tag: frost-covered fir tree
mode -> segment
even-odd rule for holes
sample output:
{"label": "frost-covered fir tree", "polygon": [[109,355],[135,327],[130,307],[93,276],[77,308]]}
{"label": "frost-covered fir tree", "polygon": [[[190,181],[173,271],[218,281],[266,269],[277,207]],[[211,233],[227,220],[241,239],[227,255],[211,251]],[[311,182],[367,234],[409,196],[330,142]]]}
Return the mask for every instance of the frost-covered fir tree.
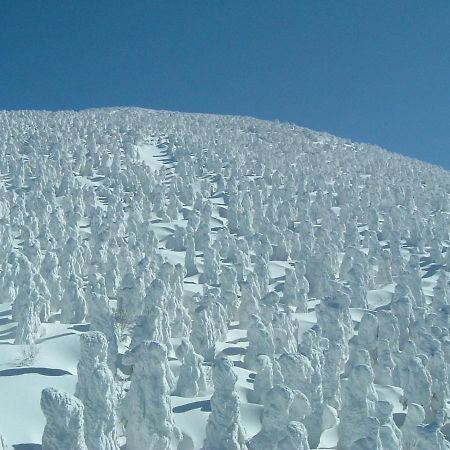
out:
{"label": "frost-covered fir tree", "polygon": [[148,289],[147,294],[143,301],[144,305],[142,313],[138,317],[134,326],[131,347],[133,347],[145,340],[152,340],[157,341],[165,345],[170,345],[170,321],[166,306],[166,297],[167,293],[162,279],[154,279]]}
{"label": "frost-covered fir tree", "polygon": [[216,342],[226,340],[227,329],[226,319],[227,315],[225,310],[221,303],[217,301],[219,293],[216,288],[206,291],[200,302],[199,306],[195,309],[190,338],[196,352],[205,358],[206,361],[213,361],[215,357],[216,347]]}
{"label": "frost-covered fir tree", "polygon": [[226,265],[222,265],[220,276],[220,283],[221,291],[220,300],[224,307],[230,320],[236,320],[239,306],[239,299],[238,295],[239,293],[237,281],[237,273],[235,269],[231,266]]}
{"label": "frost-covered fir tree", "polygon": [[214,393],[210,400],[211,404],[211,410],[206,427],[206,436],[203,447],[204,450],[243,450],[245,447],[245,439],[243,430],[240,419],[240,413],[239,398],[236,392],[235,387],[237,377],[233,370],[233,366],[230,360],[226,358],[219,358],[213,363],[212,377],[214,388]]}
{"label": "frost-covered fir tree", "polygon": [[340,416],[340,422],[338,430],[338,434],[339,438],[337,448],[343,450],[351,447],[354,442],[361,438],[366,438],[368,434],[368,420],[374,412],[374,405],[369,399],[369,389],[373,381],[373,373],[367,365],[360,364],[354,367],[347,382],[344,386],[342,398],[342,406]]}
{"label": "frost-covered fir tree", "polygon": [[207,387],[205,374],[202,366],[203,360],[202,356],[196,353],[191,343],[188,339],[182,339],[180,346],[177,350],[177,356],[182,362],[176,388],[176,394],[183,397],[195,397],[204,394]]}
{"label": "frost-covered fir tree", "polygon": [[402,444],[403,450],[411,450],[416,449],[419,442],[420,437],[419,435],[421,427],[425,419],[425,412],[422,406],[415,403],[410,403],[408,407],[404,423],[401,429],[402,433]]}
{"label": "frost-covered fir tree", "polygon": [[166,450],[170,448],[176,449],[181,439],[181,434],[174,424],[170,403],[170,387],[166,381],[167,351],[164,345],[154,341],[144,341],[125,354],[123,360],[123,364],[133,366],[133,370],[130,387],[122,404],[122,416],[125,421],[125,433],[128,450],[139,450],[143,448],[154,450]]}
{"label": "frost-covered fir tree", "polygon": [[267,327],[261,319],[257,316],[253,315],[251,318],[252,321],[249,326],[247,333],[249,344],[244,358],[244,362],[250,370],[256,369],[258,366],[258,357],[260,354],[264,354],[271,358],[274,356],[275,350],[272,327]]}
{"label": "frost-covered fir tree", "polygon": [[283,302],[296,308],[296,312],[307,312],[307,293],[304,284],[304,280],[299,281],[295,270],[289,267],[286,271],[285,281],[283,295]]}
{"label": "frost-covered fir tree", "polygon": [[32,290],[29,294],[28,303],[23,302],[20,307],[20,309],[17,314],[18,325],[16,331],[15,344],[21,344],[30,345],[34,344],[39,337],[41,327],[40,314],[40,309],[41,299],[37,291],[38,290]]}
{"label": "frost-covered fir tree", "polygon": [[324,352],[324,362],[322,374],[322,381],[323,397],[324,403],[338,410],[340,409],[341,399],[341,382],[340,378],[342,366],[343,354],[343,348],[338,342],[330,342],[327,348]]}
{"label": "frost-covered fir tree", "polygon": [[40,404],[43,413],[46,419],[46,423],[42,438],[42,450],[59,450],[64,449],[83,450],[87,450],[84,437],[84,430],[83,405],[81,401],[75,397],[62,391],[49,387],[42,391]]}
{"label": "frost-covered fir tree", "polygon": [[88,319],[90,322],[90,330],[100,332],[104,334],[108,343],[108,365],[114,374],[116,366],[116,359],[118,352],[118,334],[113,311],[109,303],[109,300],[106,291],[105,281],[103,277],[96,277],[91,282],[89,287],[87,288],[89,293],[87,296],[88,300]]}
{"label": "frost-covered fir tree", "polygon": [[308,450],[310,449],[307,438],[307,432],[305,427],[301,422],[291,421],[287,426],[287,436],[279,442],[278,447],[279,450]]}
{"label": "frost-covered fir tree", "polygon": [[261,431],[251,438],[247,445],[250,450],[274,450],[278,449],[278,443],[288,436],[289,411],[294,400],[294,395],[291,389],[282,385],[276,385],[269,391],[265,397],[264,404],[264,408],[261,421],[262,425]]}
{"label": "frost-covered fir tree", "polygon": [[117,315],[122,323],[126,325],[130,325],[134,323],[142,311],[143,301],[145,295],[144,288],[140,282],[140,280],[132,271],[128,271],[123,277],[117,292]]}
{"label": "frost-covered fir tree", "polygon": [[201,305],[195,310],[190,339],[196,352],[200,354],[206,361],[210,361],[214,360],[216,349],[216,345],[217,335],[215,331],[213,323],[207,305]]}
{"label": "frost-covered fir tree", "polygon": [[382,448],[391,448],[402,449],[402,433],[395,423],[392,415],[393,411],[393,405],[388,401],[380,400],[376,403],[375,412],[375,416],[378,420],[380,424],[380,439]]}
{"label": "frost-covered fir tree", "polygon": [[257,403],[263,404],[265,396],[269,390],[273,387],[274,383],[273,365],[271,359],[266,355],[258,355],[257,360],[258,364],[257,373],[254,380],[253,387],[254,389],[252,399]]}
{"label": "frost-covered fir tree", "polygon": [[250,282],[250,279],[245,282],[241,283],[241,299],[238,312],[240,326],[245,329],[247,329],[251,322],[251,316],[255,315],[258,316],[260,315],[260,308],[257,297],[258,293],[257,293],[255,285]]}
{"label": "frost-covered fir tree", "polygon": [[84,406],[84,431],[86,444],[89,450],[119,450],[118,437],[116,431],[117,420],[116,411],[118,399],[113,374],[107,364],[108,344],[106,336],[97,331],[81,334],[80,343],[80,359],[77,367],[78,377],[75,394],[82,402]]}
{"label": "frost-covered fir tree", "polygon": [[87,315],[87,306],[85,296],[82,287],[83,282],[81,278],[74,273],[70,273],[61,302],[61,323],[83,323]]}

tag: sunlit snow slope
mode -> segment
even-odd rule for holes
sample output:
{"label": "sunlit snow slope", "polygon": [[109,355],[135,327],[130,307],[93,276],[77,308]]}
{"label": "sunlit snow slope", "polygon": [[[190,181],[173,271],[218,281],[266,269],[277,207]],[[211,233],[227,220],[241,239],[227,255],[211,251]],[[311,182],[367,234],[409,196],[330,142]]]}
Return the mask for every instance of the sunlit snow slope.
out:
{"label": "sunlit snow slope", "polygon": [[[102,450],[92,440],[95,433],[105,437],[104,449],[168,448],[218,450],[247,449],[447,449],[450,356],[450,306],[447,275],[450,270],[450,172],[382,150],[293,125],[242,117],[187,114],[131,108],[113,108],[81,111],[48,112],[32,111],[0,112],[0,442],[22,450],[41,448],[46,419],[40,405],[42,389],[52,387],[82,399],[85,413],[74,422],[75,408],[63,406],[61,417],[72,417],[71,427],[80,427],[77,449]],[[87,347],[80,363],[80,335],[91,331],[104,333],[109,350]],[[64,448],[56,433],[47,430],[42,449]],[[111,408],[108,417],[101,413],[106,398]],[[148,340],[163,344],[146,351]],[[91,374],[78,380],[79,370]]]}

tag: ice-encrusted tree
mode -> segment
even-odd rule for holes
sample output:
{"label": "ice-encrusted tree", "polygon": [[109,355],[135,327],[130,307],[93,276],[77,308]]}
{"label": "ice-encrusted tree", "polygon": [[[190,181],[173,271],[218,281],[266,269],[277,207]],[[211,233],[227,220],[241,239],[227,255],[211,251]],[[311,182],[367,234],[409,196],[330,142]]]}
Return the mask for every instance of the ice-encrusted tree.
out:
{"label": "ice-encrusted tree", "polygon": [[[397,319],[400,334],[399,339],[399,349],[402,350],[406,344],[409,338],[410,328],[411,321],[413,316],[412,297],[405,293],[407,295],[402,295],[394,300],[394,298],[391,302],[391,310]],[[409,290],[405,285],[405,288]]]}
{"label": "ice-encrusted tree", "polygon": [[364,428],[364,432],[365,436],[356,440],[352,442],[350,450],[363,450],[367,449],[382,450],[382,445],[380,437],[380,423],[376,417],[367,417],[363,420]]}
{"label": "ice-encrusted tree", "polygon": [[292,421],[287,424],[287,436],[278,443],[278,450],[309,450],[310,448],[307,438],[307,432],[305,426],[300,422]]}
{"label": "ice-encrusted tree", "polygon": [[307,356],[298,353],[286,354],[280,356],[279,361],[285,385],[294,390],[298,390],[307,396],[310,404],[310,413],[305,417],[304,422],[308,431],[308,438],[311,446],[317,446],[322,431],[323,400],[321,370],[319,364],[315,364],[315,368]]}
{"label": "ice-encrusted tree", "polygon": [[253,387],[254,389],[252,397],[254,402],[263,404],[265,396],[269,390],[273,387],[274,383],[273,365],[271,358],[266,355],[260,354],[257,358],[258,367],[257,368],[257,373],[254,380]]}
{"label": "ice-encrusted tree", "polygon": [[302,434],[306,440],[309,446],[308,438],[308,434],[304,422],[305,417],[310,416],[311,412],[311,406],[307,396],[299,390],[293,390],[294,397],[293,402],[290,408],[289,413],[289,417],[290,421],[298,422],[302,423],[302,427],[304,428],[304,432]]}
{"label": "ice-encrusted tree", "polygon": [[376,283],[379,285],[384,285],[392,283],[391,264],[391,253],[387,250],[382,250],[380,253],[377,261],[378,265],[378,269],[376,279]]}
{"label": "ice-encrusted tree", "polygon": [[233,266],[226,265],[222,265],[220,276],[220,282],[221,294],[219,300],[223,305],[227,313],[229,320],[236,320],[239,306],[239,296],[238,298],[239,291],[237,281],[237,273]]}
{"label": "ice-encrusted tree", "polygon": [[441,429],[444,424],[446,416],[446,414],[443,410],[440,415],[435,418],[429,423],[418,427],[418,440],[416,446],[418,448],[431,448],[439,450],[445,450],[448,446],[446,439]]}
{"label": "ice-encrusted tree", "polygon": [[344,450],[350,448],[353,443],[361,438],[366,438],[368,434],[368,419],[374,414],[374,405],[369,399],[369,390],[373,380],[373,373],[367,365],[361,364],[354,367],[347,382],[344,384],[342,399],[342,406],[340,414],[340,422],[338,430],[338,434],[339,438],[337,448]]}
{"label": "ice-encrusted tree", "polygon": [[270,277],[268,265],[268,260],[264,257],[260,255],[256,255],[256,258],[254,268],[254,272],[256,276],[256,279],[258,283],[260,294],[263,296],[267,294],[269,289]]}
{"label": "ice-encrusted tree", "polygon": [[392,414],[394,406],[388,401],[384,400],[380,400],[376,403],[375,410],[375,416],[378,420],[380,424],[380,439],[383,450],[385,448],[402,449],[402,432],[395,423]]}
{"label": "ice-encrusted tree", "polygon": [[215,292],[209,292],[202,300],[199,306],[195,309],[190,337],[190,339],[196,352],[200,354],[206,361],[213,361],[215,357],[216,345],[217,341],[225,340],[227,331],[226,321],[226,314],[225,310],[221,304],[215,300],[216,296]]}
{"label": "ice-encrusted tree", "polygon": [[393,375],[395,367],[395,363],[393,359],[390,345],[388,340],[384,339],[380,339],[377,343],[377,358],[373,366],[374,373],[375,377],[375,382],[379,384],[389,385],[393,385]]}
{"label": "ice-encrusted tree", "polygon": [[428,417],[430,413],[431,399],[431,392],[432,380],[429,371],[424,363],[427,359],[425,355],[420,355],[410,359],[408,363],[408,375],[405,384],[402,386],[404,391],[403,400],[404,404],[416,403],[421,405],[424,409]]}
{"label": "ice-encrusted tree", "polygon": [[416,449],[419,441],[419,431],[425,419],[425,412],[422,406],[415,403],[410,403],[408,407],[404,423],[401,429],[402,433],[402,446],[403,450],[411,450]]}
{"label": "ice-encrusted tree", "polygon": [[205,373],[202,365],[203,361],[203,357],[196,353],[191,343],[188,339],[182,339],[179,347],[177,350],[177,358],[182,361],[176,387],[175,394],[184,397],[195,397],[205,393],[207,386]]}
{"label": "ice-encrusted tree", "polygon": [[203,272],[199,278],[200,282],[207,284],[211,286],[215,286],[219,284],[219,276],[221,263],[220,262],[220,258],[217,252],[213,246],[207,245],[204,250],[204,258]]}
{"label": "ice-encrusted tree", "polygon": [[318,447],[323,428],[323,419],[324,407],[322,385],[322,379],[320,367],[315,367],[314,371],[312,375],[309,389],[305,391],[310,404],[310,413],[305,417],[303,421],[308,431],[308,441],[311,447]]}
{"label": "ice-encrusted tree", "polygon": [[368,351],[373,361],[376,359],[377,345],[379,323],[378,322],[377,315],[371,311],[365,311],[361,319],[358,331],[358,334],[354,341],[357,343],[358,348],[364,349]]}
{"label": "ice-encrusted tree", "polygon": [[322,381],[323,397],[324,403],[338,410],[340,409],[341,401],[341,381],[340,377],[342,368],[343,350],[342,346],[336,342],[329,342],[328,348],[324,352],[324,363],[322,373]]}
{"label": "ice-encrusted tree", "polygon": [[351,291],[351,306],[356,307],[368,309],[367,294],[367,287],[368,283],[367,274],[364,270],[364,267],[360,264],[353,264],[347,275]]}
{"label": "ice-encrusted tree", "polygon": [[446,247],[445,257],[444,258],[445,270],[448,272],[450,272],[450,246]]}
{"label": "ice-encrusted tree", "polygon": [[132,348],[145,340],[157,341],[165,345],[170,345],[170,320],[167,311],[167,302],[166,298],[167,292],[164,284],[161,279],[155,279],[151,283],[143,300],[143,311],[137,318],[133,331],[131,346]]}
{"label": "ice-encrusted tree", "polygon": [[248,328],[247,333],[249,344],[244,359],[246,366],[251,370],[258,368],[258,356],[261,354],[267,355],[269,358],[273,358],[275,351],[273,336],[273,330],[271,326],[267,327],[261,319],[257,316],[254,315],[251,317],[252,321]]}
{"label": "ice-encrusted tree", "polygon": [[413,253],[410,257],[406,268],[406,272],[403,278],[406,283],[410,289],[414,299],[416,303],[412,306],[424,306],[426,303],[426,301],[422,286],[422,280],[420,270],[420,260],[419,255]]}
{"label": "ice-encrusted tree", "polygon": [[398,351],[399,347],[400,329],[399,329],[397,317],[390,311],[377,311],[378,331],[377,340],[380,341],[384,339],[388,341],[389,344],[392,351]]}
{"label": "ice-encrusted tree", "polygon": [[[297,281],[297,299],[301,309],[296,312],[307,312],[307,302],[308,296],[310,289],[309,283],[305,275],[306,273],[306,266],[305,261],[296,261],[294,265]],[[305,308],[302,307],[305,306]]]}
{"label": "ice-encrusted tree", "polygon": [[349,341],[353,334],[353,328],[350,313],[350,298],[345,292],[337,292],[333,297],[325,297],[315,307],[317,322],[322,332],[323,337],[327,338],[331,342],[338,342],[342,347],[342,359],[341,364],[343,368],[349,355]]}
{"label": "ice-encrusted tree", "polygon": [[291,406],[294,400],[294,395],[291,389],[283,385],[275,385],[267,394],[264,401],[264,407],[261,420],[262,424],[262,430],[248,441],[247,447],[251,450],[260,450],[277,449],[280,441],[287,437],[287,428],[289,421],[289,414]]}
{"label": "ice-encrusted tree", "polygon": [[84,408],[82,402],[75,397],[69,394],[51,387],[44,389],[41,394],[41,399],[40,403],[42,411],[46,419],[46,424],[43,432],[42,441],[42,450],[59,450],[63,449],[84,450],[88,450],[84,438],[84,423],[83,412]]}
{"label": "ice-encrusted tree", "polygon": [[205,251],[209,247],[211,243],[211,239],[210,235],[211,231],[210,220],[210,215],[205,208],[201,214],[199,224],[195,232],[194,236],[195,242],[195,249],[198,251]]}
{"label": "ice-encrusted tree", "polygon": [[216,350],[216,334],[206,305],[201,305],[195,310],[190,339],[196,352],[200,354],[207,361],[211,361],[214,359]]}
{"label": "ice-encrusted tree", "polygon": [[203,446],[203,450],[243,450],[245,447],[245,438],[240,419],[240,401],[235,389],[235,385],[237,381],[237,377],[233,370],[233,365],[231,361],[223,356],[214,361],[212,372],[212,379],[214,387],[214,393],[210,400],[211,406],[211,410],[206,427],[206,437]]}
{"label": "ice-encrusted tree", "polygon": [[257,293],[255,285],[248,280],[241,284],[241,300],[239,306],[238,312],[239,318],[239,323],[242,328],[247,329],[250,324],[252,320],[252,315],[260,316],[260,308],[257,297]]}
{"label": "ice-encrusted tree", "polygon": [[191,327],[191,318],[187,308],[184,304],[184,288],[183,281],[186,275],[186,271],[183,265],[178,263],[174,266],[171,278],[169,281],[168,307],[168,311],[170,322],[170,337],[185,337],[189,335]]}
{"label": "ice-encrusted tree", "polygon": [[76,387],[75,396],[81,400],[84,406],[84,431],[86,444],[89,450],[119,450],[118,438],[116,430],[117,420],[116,416],[117,400],[117,392],[113,375],[107,363],[108,349],[108,343],[105,335],[97,331],[92,331],[80,335],[80,359],[77,367],[78,379]]}
{"label": "ice-encrusted tree", "polygon": [[134,323],[142,311],[143,301],[145,294],[144,290],[139,278],[130,270],[123,277],[117,292],[117,314],[123,324],[130,325]]}
{"label": "ice-encrusted tree", "polygon": [[187,236],[186,228],[179,225],[175,225],[174,230],[174,234],[171,236],[169,236],[167,242],[168,246],[175,251],[185,251],[187,250],[186,241],[186,234]]}
{"label": "ice-encrusted tree", "polygon": [[88,287],[88,293],[86,296],[88,300],[88,319],[90,323],[90,330],[100,332],[104,334],[108,343],[108,366],[114,373],[116,369],[116,359],[118,352],[118,334],[113,311],[109,303],[109,299],[106,292],[105,280],[100,275],[92,279]]}
{"label": "ice-encrusted tree", "polygon": [[287,268],[286,270],[284,287],[283,292],[283,296],[282,300],[284,304],[290,305],[296,308],[297,312],[306,312],[306,298],[302,294],[300,290],[298,285],[299,285],[296,273],[293,268]]}
{"label": "ice-encrusted tree", "polygon": [[33,345],[39,337],[41,327],[40,312],[41,298],[38,293],[34,288],[29,294],[27,303],[22,303],[17,314],[18,325],[17,326],[14,344],[18,344]]}
{"label": "ice-encrusted tree", "polygon": [[17,321],[23,306],[28,304],[29,300],[29,294],[35,287],[33,278],[34,276],[34,271],[29,261],[25,256],[20,254],[13,262],[17,265],[14,283],[15,287],[15,291],[14,301],[12,305],[12,316],[13,320]]}
{"label": "ice-encrusted tree", "polygon": [[1,266],[0,279],[0,292],[1,298],[0,303],[14,303],[15,298],[16,294],[15,279],[15,275],[11,265],[6,261],[4,261]]}
{"label": "ice-encrusted tree", "polygon": [[83,280],[74,273],[70,273],[61,302],[61,322],[69,324],[72,323],[83,323],[87,315],[87,306],[85,296],[82,288]]}
{"label": "ice-encrusted tree", "polygon": [[51,310],[55,312],[59,310],[61,302],[62,297],[62,293],[61,278],[59,271],[59,261],[56,252],[52,251],[47,251],[43,259],[40,270],[41,274],[45,281],[49,291],[51,295],[50,300]]}
{"label": "ice-encrusted tree", "polygon": [[125,420],[125,433],[128,450],[140,450],[144,448],[154,450],[165,450],[171,448],[176,449],[181,439],[181,433],[174,424],[170,403],[170,387],[166,381],[167,351],[164,345],[154,341],[146,341],[142,342],[131,350],[124,354],[123,361],[125,365],[133,366],[133,370],[130,387],[122,404],[122,416]]}

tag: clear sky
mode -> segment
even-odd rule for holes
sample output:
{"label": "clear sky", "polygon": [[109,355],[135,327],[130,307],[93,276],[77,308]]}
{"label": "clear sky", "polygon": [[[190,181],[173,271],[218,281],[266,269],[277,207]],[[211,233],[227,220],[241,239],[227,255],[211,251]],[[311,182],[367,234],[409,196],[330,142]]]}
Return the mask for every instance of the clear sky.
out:
{"label": "clear sky", "polygon": [[0,109],[80,109],[90,107],[127,105],[170,110],[247,115],[296,123],[303,126],[370,143],[450,168],[450,0],[176,0],[0,0]]}

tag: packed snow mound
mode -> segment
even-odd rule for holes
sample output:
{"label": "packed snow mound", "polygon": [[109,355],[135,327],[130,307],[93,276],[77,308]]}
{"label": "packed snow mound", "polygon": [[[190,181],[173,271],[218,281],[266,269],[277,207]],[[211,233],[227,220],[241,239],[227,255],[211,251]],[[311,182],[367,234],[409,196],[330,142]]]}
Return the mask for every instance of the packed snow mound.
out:
{"label": "packed snow mound", "polygon": [[450,306],[448,280],[450,269],[450,171],[380,149],[292,125],[243,117],[189,114],[131,108],[112,108],[81,111],[46,112],[32,111],[0,112],[0,448],[98,450],[177,450],[449,449]]}

